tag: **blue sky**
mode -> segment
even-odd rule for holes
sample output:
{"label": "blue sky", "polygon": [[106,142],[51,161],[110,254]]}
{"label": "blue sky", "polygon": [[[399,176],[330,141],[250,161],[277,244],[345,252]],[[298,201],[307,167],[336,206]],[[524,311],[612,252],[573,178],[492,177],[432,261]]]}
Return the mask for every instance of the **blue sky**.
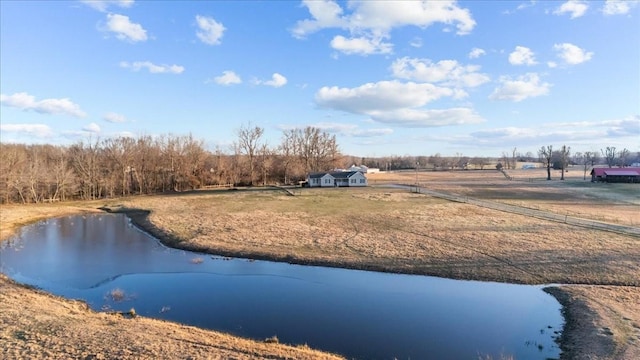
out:
{"label": "blue sky", "polygon": [[0,1],[0,141],[7,142],[67,144],[116,136],[191,134],[206,141],[208,148],[228,151],[239,127],[250,123],[265,128],[264,141],[276,148],[284,129],[314,126],[336,135],[342,153],[358,156],[453,154],[495,156],[516,147],[522,152],[536,152],[542,145],[570,145],[573,151],[596,151],[609,145],[640,152],[640,3],[636,1],[196,1]]}

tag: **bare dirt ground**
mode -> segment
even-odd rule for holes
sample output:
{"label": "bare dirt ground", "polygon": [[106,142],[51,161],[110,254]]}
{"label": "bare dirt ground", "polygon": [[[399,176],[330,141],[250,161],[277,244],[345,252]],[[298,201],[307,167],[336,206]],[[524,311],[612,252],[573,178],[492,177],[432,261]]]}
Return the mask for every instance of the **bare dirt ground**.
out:
{"label": "bare dirt ground", "polygon": [[[571,285],[551,288],[550,292],[566,307],[567,327],[562,339],[563,359],[635,359],[639,353],[640,303],[640,238],[526,217],[461,203],[456,203],[392,188],[376,187],[363,189],[297,189],[295,197],[276,191],[210,191],[161,196],[131,198],[96,202],[71,209],[46,210],[52,205],[39,207],[2,206],[2,236],[10,233],[5,224],[25,224],[33,213],[37,218],[58,210],[62,214],[105,206],[114,211],[126,211],[140,225],[172,246],[223,255],[396,272],[425,274],[453,278],[525,283],[593,284],[598,286]],[[591,217],[599,216],[593,208],[606,208],[608,218],[598,220],[638,226],[638,187],[584,185],[575,183],[580,179],[546,182],[538,178],[508,181],[498,172],[471,172],[373,174],[368,177],[371,184],[418,182],[426,188],[471,196],[486,200],[512,202],[522,206],[537,206],[548,211],[572,211],[576,216]],[[20,329],[30,324],[16,324],[4,309],[0,314],[3,323],[13,324],[13,337],[1,336],[0,343],[18,351],[25,351]],[[31,296],[45,296],[26,289],[16,290],[17,285],[0,279],[3,291],[12,294],[17,291]],[[84,315],[90,318],[104,316],[87,311]],[[82,347],[83,342],[71,343]]]}

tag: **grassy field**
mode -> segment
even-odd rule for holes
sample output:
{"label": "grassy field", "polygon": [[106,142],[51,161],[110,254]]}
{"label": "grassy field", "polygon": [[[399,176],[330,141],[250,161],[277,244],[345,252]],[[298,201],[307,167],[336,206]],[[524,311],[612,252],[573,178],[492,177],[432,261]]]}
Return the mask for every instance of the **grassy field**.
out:
{"label": "grassy field", "polygon": [[398,189],[386,188],[301,189],[295,197],[280,191],[264,191],[195,193],[188,195],[138,198],[106,204],[115,209],[152,209],[147,219],[139,219],[145,227],[155,226],[157,235],[174,246],[194,250],[231,256],[271,259],[300,263],[431,275],[454,278],[537,284],[552,283],[572,283],[640,286],[640,251],[639,238],[577,227],[435,198]]}
{"label": "grassy field", "polygon": [[156,235],[171,246],[224,255],[394,272],[424,274],[453,278],[539,284],[589,284],[598,286],[564,286],[550,290],[564,305],[569,323],[562,344],[565,358],[600,358],[623,359],[640,358],[640,237],[578,227],[436,198],[379,185],[394,183],[420,183],[424,188],[487,200],[501,202],[589,219],[638,227],[640,203],[640,186],[627,184],[593,184],[571,176],[565,181],[545,181],[543,170],[508,172],[514,180],[508,180],[498,171],[414,172],[369,175],[369,181],[375,187],[343,189],[295,189],[296,196],[288,196],[284,191],[208,191],[110,200],[69,205],[23,206],[3,206],[1,227],[3,239],[18,226],[38,218],[84,211],[95,211],[99,207],[128,212],[138,224]]}

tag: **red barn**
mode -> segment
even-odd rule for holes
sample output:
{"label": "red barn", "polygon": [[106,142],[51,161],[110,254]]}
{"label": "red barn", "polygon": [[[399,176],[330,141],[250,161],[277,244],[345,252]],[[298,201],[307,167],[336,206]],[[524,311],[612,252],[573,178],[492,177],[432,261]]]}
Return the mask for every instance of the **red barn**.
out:
{"label": "red barn", "polygon": [[603,182],[611,182],[634,183],[640,183],[640,168],[633,167],[635,168],[627,167],[629,168],[593,168],[591,172],[592,182],[600,181]]}

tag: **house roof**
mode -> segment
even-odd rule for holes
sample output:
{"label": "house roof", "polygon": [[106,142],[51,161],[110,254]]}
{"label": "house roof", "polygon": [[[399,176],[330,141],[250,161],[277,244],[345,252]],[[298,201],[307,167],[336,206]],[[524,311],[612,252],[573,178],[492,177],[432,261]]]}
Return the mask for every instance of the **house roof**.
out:
{"label": "house roof", "polygon": [[613,172],[609,171],[605,171],[605,174],[607,174],[607,176],[636,176],[640,175],[640,172],[638,171],[631,170],[627,170],[625,171],[615,171]]}
{"label": "house roof", "polygon": [[344,179],[349,178],[357,173],[360,173],[360,171],[345,171],[343,172],[331,172],[330,175],[337,179]]}
{"label": "house roof", "polygon": [[325,176],[326,175],[331,175],[330,173],[324,172],[318,172],[314,173],[310,173],[309,175],[309,178],[321,178]]}
{"label": "house roof", "polygon": [[591,174],[597,176],[640,176],[640,168],[593,168]]}

